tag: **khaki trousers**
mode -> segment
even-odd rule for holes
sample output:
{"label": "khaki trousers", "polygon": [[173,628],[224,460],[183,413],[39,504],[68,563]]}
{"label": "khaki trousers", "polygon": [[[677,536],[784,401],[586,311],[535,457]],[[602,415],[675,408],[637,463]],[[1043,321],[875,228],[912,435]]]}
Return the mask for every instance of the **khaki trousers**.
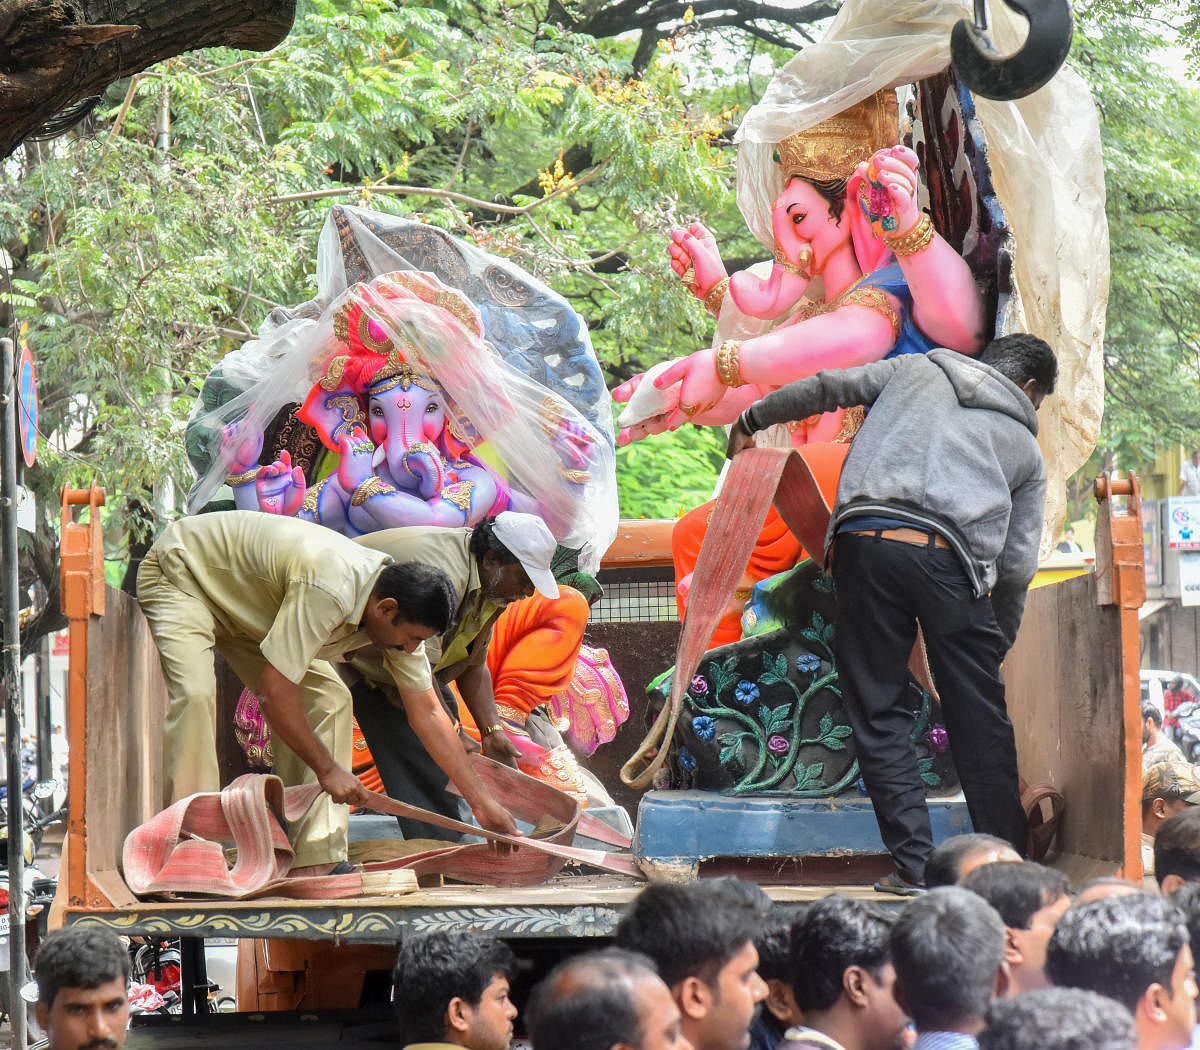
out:
{"label": "khaki trousers", "polygon": [[[215,792],[221,788],[216,751],[216,682],[212,649],[219,649],[246,687],[255,689],[267,664],[255,639],[231,636],[212,613],[193,577],[166,551],[161,562],[158,552],[152,549],[141,563],[137,579],[138,599],[158,648],[169,700],[163,733],[164,806],[198,792]],[[315,734],[342,768],[350,769],[352,759],[352,700],[349,692],[328,661],[314,661],[298,685],[305,713]],[[328,795],[321,795],[300,821],[291,825],[289,834],[295,853],[295,867],[345,860],[347,853],[348,806],[334,804]],[[276,736],[273,740],[275,771],[287,786],[315,782],[316,774]]]}

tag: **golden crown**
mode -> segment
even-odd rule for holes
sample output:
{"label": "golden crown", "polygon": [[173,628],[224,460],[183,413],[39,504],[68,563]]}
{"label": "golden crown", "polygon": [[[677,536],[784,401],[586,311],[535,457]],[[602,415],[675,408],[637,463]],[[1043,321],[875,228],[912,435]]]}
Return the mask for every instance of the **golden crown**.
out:
{"label": "golden crown", "polygon": [[815,181],[823,181],[850,178],[859,162],[868,159],[876,150],[895,145],[899,139],[897,98],[893,89],[885,89],[806,130],[792,134],[777,144],[777,157],[786,181],[796,176]]}

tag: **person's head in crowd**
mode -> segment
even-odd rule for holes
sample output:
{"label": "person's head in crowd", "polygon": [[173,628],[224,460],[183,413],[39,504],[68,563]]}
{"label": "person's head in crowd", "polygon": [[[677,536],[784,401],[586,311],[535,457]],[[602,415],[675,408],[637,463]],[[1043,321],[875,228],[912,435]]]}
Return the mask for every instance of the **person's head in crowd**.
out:
{"label": "person's head in crowd", "polygon": [[1194,962],[1200,949],[1200,881],[1193,881],[1185,884],[1171,895],[1170,900],[1181,912],[1187,929]]}
{"label": "person's head in crowd", "polygon": [[681,1014],[667,986],[658,975],[653,961],[647,956],[614,947],[573,956],[558,964],[532,991],[526,1010],[526,1023],[533,1050],[693,1050],[681,1031]]}
{"label": "person's head in crowd", "polygon": [[789,1028],[804,1023],[803,1013],[797,1005],[793,990],[794,967],[791,946],[791,926],[801,916],[793,914],[787,918],[777,917],[770,920],[755,941],[759,959],[757,970],[767,989],[759,1017],[752,1029],[752,1045],[756,1047],[774,1046]]}
{"label": "person's head in crowd", "polygon": [[979,895],[995,909],[1006,927],[1005,956],[1011,971],[1010,994],[1014,996],[1049,984],[1044,974],[1046,946],[1057,922],[1071,904],[1068,880],[1061,872],[1033,862],[1024,861],[1019,863],[992,863],[976,869],[963,879],[961,886]]}
{"label": "person's head in crowd", "polygon": [[1090,880],[1082,885],[1074,898],[1073,906],[1078,907],[1098,900],[1143,893],[1143,887],[1130,880],[1114,876],[1101,876]]}
{"label": "person's head in crowd", "polygon": [[1117,1000],[1132,1013],[1137,1029],[1139,1050],[1182,1050],[1190,1045],[1196,1020],[1195,998],[1197,993],[1188,934],[1181,911],[1170,901],[1140,894],[1106,899],[1070,908],[1059,922],[1047,948],[1046,975],[1056,986],[1084,988]]}
{"label": "person's head in crowd", "polygon": [[39,994],[35,1010],[38,1024],[46,1034],[49,1050],[117,1050],[125,1045],[129,1010],[128,995],[129,953],[119,938],[108,930],[78,926],[70,926],[50,933],[40,945],[33,968]]}
{"label": "person's head in crowd", "polygon": [[393,974],[393,1000],[404,1044],[439,1042],[465,1047],[469,1050],[509,1050],[517,1010],[509,998],[509,988],[515,969],[515,957],[505,943],[470,930],[421,932],[405,939],[400,946]]}
{"label": "person's head in crowd", "polygon": [[1141,706],[1142,728],[1142,741],[1144,746],[1152,746],[1158,742],[1162,730],[1163,718],[1161,712],[1152,704],[1144,701]]}
{"label": "person's head in crowd", "polygon": [[654,960],[681,1013],[683,1035],[696,1050],[746,1050],[757,1004],[766,997],[766,985],[756,972],[758,957],[754,942],[762,927],[769,902],[761,890],[734,879],[713,879],[678,885],[662,883],[650,885],[638,895],[616,929],[615,940],[618,947],[643,953]]}
{"label": "person's head in crowd", "polygon": [[1172,895],[1185,884],[1200,879],[1200,808],[1192,806],[1170,817],[1160,825],[1154,839],[1154,872],[1162,893],[1166,896]]}
{"label": "person's head in crowd", "polygon": [[890,944],[896,975],[895,994],[899,1003],[912,1018],[919,1035],[928,1032],[958,1032],[973,1036],[983,1028],[985,1012],[993,999],[1007,994],[1010,972],[1005,957],[1005,926],[997,912],[978,895],[959,887],[940,887],[913,899],[900,914],[892,930]]}
{"label": "person's head in crowd", "polygon": [[795,999],[805,1018],[805,1025],[835,1040],[846,1050],[897,1050],[903,1045],[909,1016],[899,1005],[894,994],[896,971],[891,958],[892,915],[871,904],[834,895],[817,902],[791,926],[791,948]]}
{"label": "person's head in crowd", "polygon": [[936,846],[928,859],[925,871],[925,884],[928,889],[955,885],[972,870],[985,864],[1000,862],[1016,862],[1022,859],[1010,843],[989,834],[971,833],[948,837]]}
{"label": "person's head in crowd", "polygon": [[980,1050],[1136,1050],[1137,1036],[1133,1018],[1125,1007],[1112,999],[1084,989],[1051,987],[1030,992],[1015,998],[996,1001],[989,1010],[986,1029],[978,1036]]}
{"label": "person's head in crowd", "polygon": [[1200,802],[1200,783],[1191,767],[1179,759],[1166,758],[1153,761],[1144,767],[1142,781],[1142,827],[1145,834],[1154,835],[1165,820]]}

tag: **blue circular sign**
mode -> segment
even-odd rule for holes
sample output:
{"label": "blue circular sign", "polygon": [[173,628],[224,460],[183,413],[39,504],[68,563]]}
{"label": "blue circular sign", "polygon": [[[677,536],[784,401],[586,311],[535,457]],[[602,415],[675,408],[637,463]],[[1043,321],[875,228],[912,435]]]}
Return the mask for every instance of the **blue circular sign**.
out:
{"label": "blue circular sign", "polygon": [[19,424],[22,450],[26,465],[32,467],[36,458],[38,434],[38,401],[35,370],[31,352],[27,345],[22,351],[18,368]]}

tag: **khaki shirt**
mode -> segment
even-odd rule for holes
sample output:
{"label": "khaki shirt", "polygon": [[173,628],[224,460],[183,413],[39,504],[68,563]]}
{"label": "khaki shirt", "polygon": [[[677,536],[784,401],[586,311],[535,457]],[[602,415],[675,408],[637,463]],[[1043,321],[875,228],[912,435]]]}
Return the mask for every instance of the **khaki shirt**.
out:
{"label": "khaki shirt", "polygon": [[367,600],[389,558],[327,528],[306,521],[251,511],[226,511],[183,518],[170,525],[154,545],[161,571],[174,585],[204,602],[226,635],[256,641],[265,659],[290,681],[298,684],[314,659],[337,659],[371,642],[359,627]]}
{"label": "khaki shirt", "polygon": [[356,538],[355,543],[384,553],[395,563],[416,562],[430,565],[446,573],[455,589],[459,602],[452,624],[442,636],[426,640],[422,652],[407,654],[398,651],[381,654],[374,650],[363,650],[348,661],[363,677],[375,684],[385,684],[390,676],[402,690],[418,691],[432,687],[434,675],[443,684],[453,681],[468,668],[485,663],[493,624],[505,606],[485,600],[476,562],[468,550],[472,529],[434,526],[419,526],[378,531]]}

